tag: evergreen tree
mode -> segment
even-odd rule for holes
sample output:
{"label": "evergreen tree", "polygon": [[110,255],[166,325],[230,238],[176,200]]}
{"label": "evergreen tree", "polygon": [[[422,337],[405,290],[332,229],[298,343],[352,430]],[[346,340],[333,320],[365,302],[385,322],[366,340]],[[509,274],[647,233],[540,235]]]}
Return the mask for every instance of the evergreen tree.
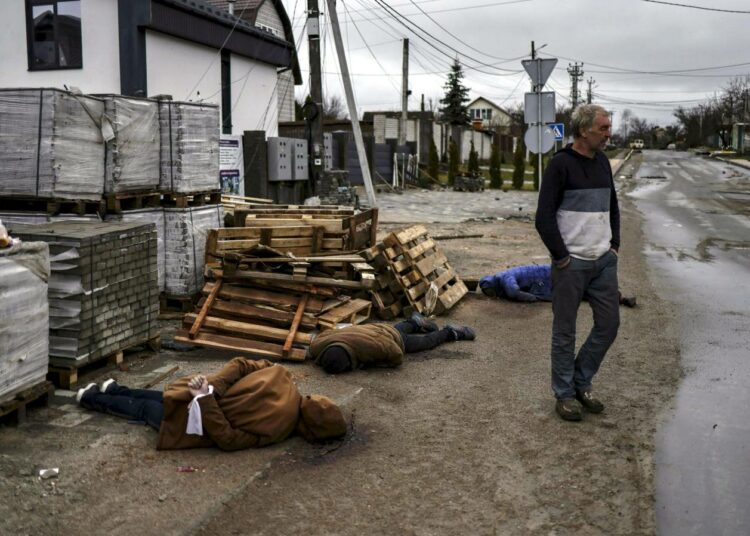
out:
{"label": "evergreen tree", "polygon": [[532,153],[531,158],[531,163],[533,170],[533,186],[535,191],[539,191],[539,184],[538,159],[537,155]]}
{"label": "evergreen tree", "polygon": [[455,177],[459,174],[460,157],[458,147],[456,143],[451,139],[449,143],[448,154],[448,184],[453,186]]}
{"label": "evergreen tree", "polygon": [[443,106],[440,110],[440,117],[443,122],[456,125],[466,125],[469,121],[469,115],[467,105],[469,101],[469,89],[461,83],[464,76],[459,60],[455,59],[451,67],[451,71],[444,86],[446,92],[444,97],[439,101]]}
{"label": "evergreen tree", "polygon": [[438,155],[437,148],[433,140],[430,145],[428,159],[427,173],[433,180],[437,181],[439,178],[439,160]]}
{"label": "evergreen tree", "polygon": [[517,143],[516,149],[513,160],[514,168],[512,179],[512,184],[513,188],[519,190],[523,188],[525,168],[525,156],[524,158],[525,149],[523,139],[519,137]]}
{"label": "evergreen tree", "polygon": [[475,177],[480,176],[479,161],[479,157],[478,153],[475,149],[474,143],[472,140],[470,149],[468,165],[468,172],[470,176]]}
{"label": "evergreen tree", "polygon": [[490,188],[497,189],[502,189],[502,177],[501,170],[502,156],[498,144],[493,144],[491,153],[489,166],[490,184]]}

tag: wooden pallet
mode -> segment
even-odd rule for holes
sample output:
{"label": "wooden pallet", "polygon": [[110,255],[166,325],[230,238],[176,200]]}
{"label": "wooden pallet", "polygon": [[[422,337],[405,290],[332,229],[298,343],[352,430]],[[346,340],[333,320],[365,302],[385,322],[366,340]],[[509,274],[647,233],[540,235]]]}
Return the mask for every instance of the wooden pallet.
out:
{"label": "wooden pallet", "polygon": [[50,362],[48,375],[48,379],[52,380],[57,386],[66,389],[72,389],[78,384],[79,376],[94,370],[109,366],[110,367],[118,366],[122,364],[124,360],[124,352],[136,347],[145,345],[152,351],[158,351],[161,346],[161,341],[160,334],[140,343],[131,345],[127,348],[123,349],[97,359],[78,361],[62,358],[50,357]]}
{"label": "wooden pallet", "polygon": [[223,228],[210,230],[207,237],[205,254],[207,263],[214,262],[223,255],[227,253],[240,253],[258,245],[262,245],[276,249],[284,253],[290,253],[296,256],[312,255],[322,252],[337,252],[342,251],[344,244],[343,233],[327,233],[324,227],[320,226],[297,225],[291,226],[253,226],[246,227]]}
{"label": "wooden pallet", "polygon": [[114,193],[105,195],[107,212],[118,214],[127,210],[133,210],[147,208],[155,208],[161,206],[161,192],[151,190],[139,192],[126,192]]}
{"label": "wooden pallet", "polygon": [[419,313],[428,313],[427,294],[431,284],[437,288],[437,300],[433,313],[442,314],[454,306],[469,291],[450,265],[447,258],[428,235],[424,226],[417,225],[396,233],[392,233],[383,240],[385,246],[384,253],[397,280],[401,285],[410,304]]}
{"label": "wooden pallet", "polygon": [[339,323],[360,324],[365,322],[370,318],[372,307],[372,301],[361,299],[353,299],[337,307],[333,308],[318,317],[318,321],[321,331],[335,328]]}
{"label": "wooden pallet", "polygon": [[200,295],[200,293],[190,296],[182,296],[170,295],[165,293],[161,293],[159,298],[160,300],[160,313],[168,313],[172,312],[181,313],[185,313],[193,311],[196,302]]}
{"label": "wooden pallet", "polygon": [[203,192],[179,193],[163,193],[161,202],[162,206],[168,207],[183,208],[196,207],[208,205],[216,205],[221,204],[222,193],[218,190]]}
{"label": "wooden pallet", "polygon": [[25,422],[27,414],[26,411],[28,406],[37,403],[48,404],[49,396],[54,393],[54,387],[52,383],[45,380],[12,395],[4,401],[0,403],[0,418],[4,421],[7,419],[13,419],[16,423],[21,424]]}
{"label": "wooden pallet", "polygon": [[261,206],[257,208],[235,209],[235,223],[249,227],[314,226],[324,227],[326,235],[333,237],[343,236],[344,240],[343,249],[349,251],[358,251],[373,246],[376,242],[378,219],[378,208],[370,209],[357,213],[350,209],[345,209],[338,207],[305,207],[284,205],[286,206]]}
{"label": "wooden pallet", "polygon": [[45,199],[30,197],[0,197],[0,210],[6,210],[24,212],[40,212],[52,216],[63,214],[92,215],[97,214],[101,216],[105,213],[106,205],[102,199],[96,200]]}

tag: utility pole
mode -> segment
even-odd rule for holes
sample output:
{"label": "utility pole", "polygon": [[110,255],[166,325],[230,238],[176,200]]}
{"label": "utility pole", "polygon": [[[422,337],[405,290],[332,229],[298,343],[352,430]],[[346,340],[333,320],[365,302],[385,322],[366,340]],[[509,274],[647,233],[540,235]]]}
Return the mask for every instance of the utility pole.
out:
{"label": "utility pole", "polygon": [[403,42],[402,78],[402,106],[401,117],[398,141],[399,146],[404,146],[406,143],[406,135],[408,116],[408,97],[410,92],[408,88],[409,66],[409,39],[404,39]]}
{"label": "utility pole", "polygon": [[587,95],[587,104],[591,104],[592,102],[592,87],[595,81],[592,77],[590,77],[587,82],[588,86]]}
{"label": "utility pole", "polygon": [[313,104],[312,109],[308,114],[308,119],[310,126],[310,134],[309,161],[311,192],[314,193],[316,184],[323,169],[323,160],[322,156],[324,140],[323,131],[323,101],[320,44],[320,16],[318,0],[308,0],[308,19],[307,23],[310,71],[310,96]]}
{"label": "utility pole", "polygon": [[367,155],[365,148],[354,95],[352,88],[348,65],[344,52],[344,48],[335,4],[335,0],[326,0],[339,62],[344,87],[358,156],[361,168],[369,206],[373,208],[377,206],[374,189],[372,183]]}
{"label": "utility pole", "polygon": [[576,63],[573,65],[569,65],[567,72],[569,73],[571,80],[571,94],[570,98],[573,111],[578,106],[581,96],[578,87],[578,83],[583,80],[584,73],[582,69],[584,63]]}

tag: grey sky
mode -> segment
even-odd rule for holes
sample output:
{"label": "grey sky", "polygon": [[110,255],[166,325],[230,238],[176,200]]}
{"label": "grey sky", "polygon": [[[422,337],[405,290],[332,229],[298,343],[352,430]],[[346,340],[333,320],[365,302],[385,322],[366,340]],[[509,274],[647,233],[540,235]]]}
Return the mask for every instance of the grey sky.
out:
{"label": "grey sky", "polygon": [[[418,109],[421,95],[438,102],[451,59],[456,54],[450,46],[485,64],[493,64],[507,72],[465,58],[465,84],[471,88],[471,97],[484,96],[505,107],[522,102],[524,92],[529,90],[529,82],[518,58],[501,64],[501,59],[529,57],[531,40],[538,46],[547,45],[539,55],[559,57],[558,65],[545,89],[557,91],[557,103],[567,102],[571,84],[566,68],[576,60],[584,63],[583,98],[589,77],[595,80],[594,101],[615,111],[615,128],[618,113],[629,107],[635,114],[663,125],[673,122],[671,111],[677,101],[688,107],[713,94],[734,75],[750,74],[750,14],[715,12],[634,0],[413,0],[384,0],[387,4],[446,45],[434,44],[446,53],[441,54],[394,20],[373,0],[338,0],[338,11],[360,111],[400,109],[402,37],[410,37],[411,52],[410,73],[410,109]],[[283,0],[295,29],[303,75],[308,80],[307,36],[303,29],[307,0]],[[324,93],[343,95],[331,30],[324,28]],[[681,3],[717,9],[750,11],[750,0],[673,0]],[[668,74],[652,74],[617,71],[680,71],[737,64],[748,63],[738,67]],[[428,12],[439,24],[464,42],[457,41],[418,10]],[[297,88],[298,96],[308,93],[309,88]],[[322,12],[327,12],[325,0],[319,0]]]}

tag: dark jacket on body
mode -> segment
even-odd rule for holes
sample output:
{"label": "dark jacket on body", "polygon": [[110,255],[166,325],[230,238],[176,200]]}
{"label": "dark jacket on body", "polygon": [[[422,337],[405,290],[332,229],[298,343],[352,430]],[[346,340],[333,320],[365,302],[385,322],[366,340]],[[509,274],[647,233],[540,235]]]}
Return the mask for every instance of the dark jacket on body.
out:
{"label": "dark jacket on body", "polygon": [[388,324],[368,324],[350,326],[340,329],[335,329],[322,332],[312,341],[309,352],[313,359],[317,360],[329,346],[342,346],[348,353],[352,360],[352,369],[381,366],[386,367],[398,367],[402,362],[405,354],[403,340],[398,330]]}

